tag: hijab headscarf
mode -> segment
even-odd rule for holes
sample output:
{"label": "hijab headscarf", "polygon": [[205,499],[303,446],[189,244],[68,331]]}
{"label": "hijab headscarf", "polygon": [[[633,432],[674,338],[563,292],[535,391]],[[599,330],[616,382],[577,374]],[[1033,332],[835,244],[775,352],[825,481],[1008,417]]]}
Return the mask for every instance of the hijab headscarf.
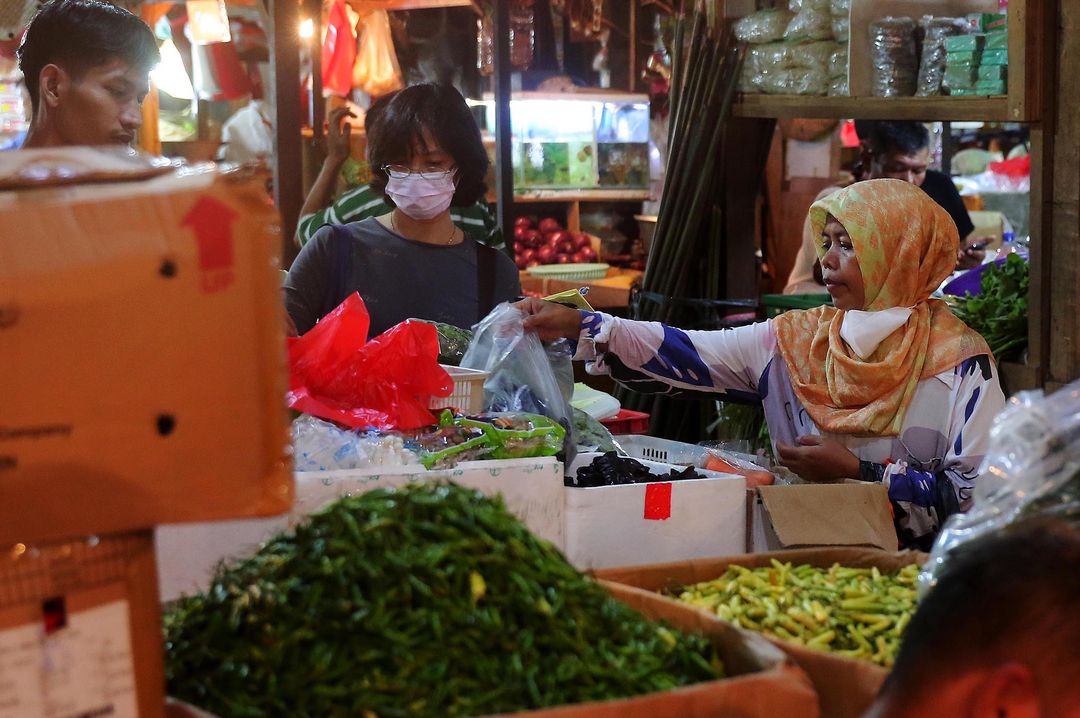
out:
{"label": "hijab headscarf", "polygon": [[[830,307],[787,312],[772,320],[780,352],[788,368],[795,393],[820,429],[833,433],[879,436],[897,436],[919,380],[945,372],[971,357],[991,353],[984,339],[953,315],[945,303],[929,296],[953,270],[960,238],[951,216],[919,188],[902,180],[882,179],[858,182],[814,203],[810,209],[810,222],[815,236],[820,236],[830,214],[844,226],[851,240],[863,278],[866,313],[896,308],[911,308],[907,320],[881,341],[869,355],[862,359],[840,336],[846,312]],[[819,242],[818,257],[825,253]]]}

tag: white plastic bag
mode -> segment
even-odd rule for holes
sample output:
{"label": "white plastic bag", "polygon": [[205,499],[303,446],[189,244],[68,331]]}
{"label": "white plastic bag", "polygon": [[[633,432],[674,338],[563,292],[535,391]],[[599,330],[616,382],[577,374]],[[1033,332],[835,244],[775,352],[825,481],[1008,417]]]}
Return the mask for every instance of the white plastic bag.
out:
{"label": "white plastic bag", "polygon": [[783,38],[785,31],[793,17],[791,13],[781,9],[768,9],[758,11],[739,19],[734,25],[734,35],[739,41],[754,44],[774,42]]}
{"label": "white plastic bag", "polygon": [[825,40],[833,40],[832,19],[827,7],[819,8],[809,6],[803,8],[790,22],[784,32],[783,39],[790,42]]}
{"label": "white plastic bag", "polygon": [[1080,381],[1075,381],[1050,396],[1043,396],[1042,392],[1023,392],[1010,399],[1009,405],[997,418],[991,431],[991,451],[982,464],[974,492],[974,504],[969,512],[951,516],[943,527],[920,577],[922,591],[930,590],[945,568],[953,551],[972,540],[998,531],[1010,523],[1034,516],[1062,518],[1080,527]]}
{"label": "white plastic bag", "polygon": [[401,73],[393,43],[388,14],[383,10],[374,10],[363,22],[363,30],[360,36],[357,57],[353,70],[353,85],[376,97],[388,94],[404,87]]}

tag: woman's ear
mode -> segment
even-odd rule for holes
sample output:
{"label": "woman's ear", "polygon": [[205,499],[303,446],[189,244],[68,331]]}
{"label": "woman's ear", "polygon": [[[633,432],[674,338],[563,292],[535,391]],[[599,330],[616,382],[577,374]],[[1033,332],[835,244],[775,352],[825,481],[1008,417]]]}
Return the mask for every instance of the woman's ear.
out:
{"label": "woman's ear", "polygon": [[973,718],[1041,718],[1040,700],[1033,672],[1028,666],[1012,660],[989,671],[978,687],[972,692],[973,700],[972,710],[969,715]]}
{"label": "woman's ear", "polygon": [[39,99],[49,107],[54,108],[58,106],[70,83],[70,79],[67,73],[56,64],[48,64],[41,68],[39,76]]}

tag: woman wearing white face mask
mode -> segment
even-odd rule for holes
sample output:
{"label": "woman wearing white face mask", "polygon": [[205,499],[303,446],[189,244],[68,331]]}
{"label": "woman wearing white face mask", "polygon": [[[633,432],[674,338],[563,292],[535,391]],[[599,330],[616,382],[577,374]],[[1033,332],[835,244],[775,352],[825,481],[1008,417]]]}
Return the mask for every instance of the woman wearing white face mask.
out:
{"label": "woman wearing white face mask", "polygon": [[359,292],[371,316],[372,337],[407,318],[420,318],[469,328],[499,302],[510,300],[521,294],[517,270],[510,257],[475,242],[451,221],[450,207],[473,205],[486,191],[484,180],[489,161],[474,119],[460,94],[452,87],[423,84],[404,89],[392,98],[370,132],[368,140],[369,163],[374,170],[371,188],[384,194],[393,211],[381,217],[322,227],[304,247],[289,272],[285,287],[287,308],[300,333],[304,333],[352,292]]}

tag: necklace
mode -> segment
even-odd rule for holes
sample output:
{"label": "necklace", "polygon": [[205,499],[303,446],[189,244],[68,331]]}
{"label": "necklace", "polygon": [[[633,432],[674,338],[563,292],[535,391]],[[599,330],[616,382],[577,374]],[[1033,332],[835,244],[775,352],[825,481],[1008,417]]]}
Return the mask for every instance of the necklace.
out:
{"label": "necklace", "polygon": [[[452,228],[451,233],[446,242],[447,247],[452,244],[457,232],[457,228],[452,222]],[[395,212],[391,212],[391,222],[392,228],[398,235],[405,236],[397,229],[395,219]]]}

